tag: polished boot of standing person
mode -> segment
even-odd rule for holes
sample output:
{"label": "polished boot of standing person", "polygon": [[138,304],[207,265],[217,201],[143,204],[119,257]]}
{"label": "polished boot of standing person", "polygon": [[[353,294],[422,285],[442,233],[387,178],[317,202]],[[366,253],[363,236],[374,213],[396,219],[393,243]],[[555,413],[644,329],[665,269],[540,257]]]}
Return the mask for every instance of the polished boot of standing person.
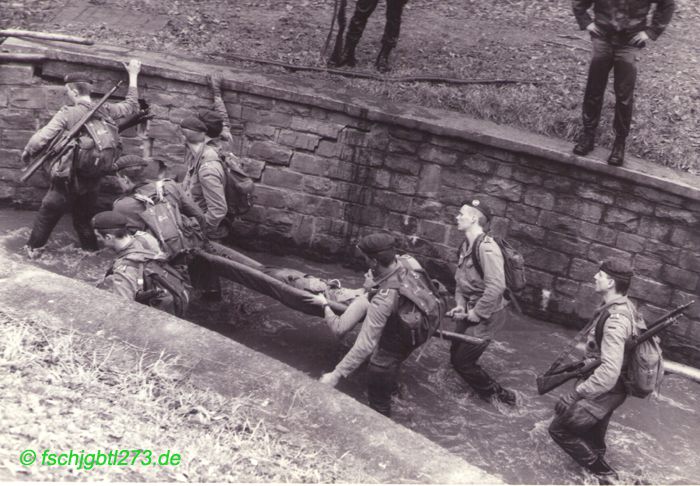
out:
{"label": "polished boot of standing person", "polygon": [[389,56],[391,52],[392,48],[386,44],[382,44],[381,49],[375,62],[375,66],[378,71],[382,73],[389,72],[391,70],[389,62]]}
{"label": "polished boot of standing person", "polygon": [[610,155],[607,161],[608,164],[612,166],[622,166],[624,161],[625,145],[626,139],[620,136],[616,136]]}
{"label": "polished boot of standing person", "polygon": [[594,148],[595,138],[594,131],[584,129],[582,133],[581,133],[573,150],[573,153],[580,156],[584,156],[591,152]]}

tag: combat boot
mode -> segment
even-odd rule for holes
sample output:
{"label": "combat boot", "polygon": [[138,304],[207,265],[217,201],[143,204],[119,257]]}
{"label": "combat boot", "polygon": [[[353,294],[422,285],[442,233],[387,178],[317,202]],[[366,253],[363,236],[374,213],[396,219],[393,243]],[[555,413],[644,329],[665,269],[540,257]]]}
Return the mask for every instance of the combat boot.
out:
{"label": "combat boot", "polygon": [[389,72],[391,70],[389,62],[389,56],[391,52],[392,48],[385,44],[382,44],[382,46],[375,62],[375,66],[378,71],[382,73]]}
{"label": "combat boot", "polygon": [[355,67],[357,63],[355,55],[356,42],[348,41],[337,64],[336,63],[337,67],[347,66],[351,67]]}
{"label": "combat boot", "polygon": [[619,476],[614,470],[605,460],[602,456],[599,456],[597,460],[591,465],[587,467],[596,477],[601,485],[610,485],[615,484],[615,482],[619,480]]}
{"label": "combat boot", "polygon": [[608,164],[612,166],[622,166],[624,161],[625,147],[626,139],[619,136],[615,138],[611,153],[607,161]]}
{"label": "combat boot", "polygon": [[580,135],[575,146],[574,145],[573,153],[580,156],[585,156],[593,150],[595,137],[593,131],[584,130]]}

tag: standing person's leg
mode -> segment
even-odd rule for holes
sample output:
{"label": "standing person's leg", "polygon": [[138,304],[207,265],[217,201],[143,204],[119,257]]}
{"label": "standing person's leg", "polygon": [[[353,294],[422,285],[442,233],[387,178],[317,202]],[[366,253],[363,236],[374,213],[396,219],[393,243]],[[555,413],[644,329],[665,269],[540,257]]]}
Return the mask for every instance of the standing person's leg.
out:
{"label": "standing person's leg", "polygon": [[41,205],[34,220],[32,231],[28,240],[27,245],[32,250],[42,247],[46,244],[50,236],[56,225],[67,209],[68,203],[68,197],[66,189],[57,184],[52,183],[46,194],[42,200]]}
{"label": "standing person's leg", "polygon": [[370,359],[368,367],[368,400],[371,408],[386,416],[390,416],[391,412],[391,397],[398,384],[397,380],[400,366],[407,356],[404,356],[398,353],[391,352],[379,347],[375,351]]}
{"label": "standing person's leg", "polygon": [[98,194],[98,190],[90,190],[89,192],[72,197],[70,203],[73,222],[73,226],[76,232],[83,250],[92,251],[96,251],[98,248],[97,240],[91,226],[91,219],[96,214]]}
{"label": "standing person's leg", "polygon": [[376,61],[376,66],[379,71],[384,72],[389,71],[389,56],[391,51],[396,47],[400,33],[402,13],[407,0],[387,0],[386,16],[386,20],[384,32],[382,39],[382,46]]}
{"label": "standing person's leg", "polygon": [[[507,313],[506,308],[493,313],[491,318],[473,326],[472,333],[473,337],[481,339],[481,343],[472,343],[461,341],[453,341],[450,350],[451,363],[460,376],[475,390],[482,399],[488,400],[492,398],[496,398],[511,405],[516,403],[515,393],[503,387],[490,376],[477,362],[490,343],[492,338],[505,324]],[[456,329],[457,333],[464,333],[469,325],[466,321],[458,321]]]}
{"label": "standing person's leg", "polygon": [[368,20],[378,4],[378,0],[357,0],[356,7],[348,28],[344,51],[339,66],[345,65],[356,66],[355,50],[363,33]]}
{"label": "standing person's leg", "polygon": [[638,48],[630,46],[623,46],[614,48],[614,88],[616,100],[615,107],[615,113],[613,125],[616,137],[608,163],[617,166],[623,165],[625,144],[630,128],[632,119],[634,100],[634,90],[637,76],[636,55]]}
{"label": "standing person's leg", "polygon": [[597,37],[592,37],[592,56],[590,61],[587,81],[582,108],[582,120],[583,130],[577,144],[574,148],[574,153],[578,155],[585,155],[593,150],[596,130],[598,126],[605,92],[609,74],[613,66],[613,48],[610,42],[605,39]]}

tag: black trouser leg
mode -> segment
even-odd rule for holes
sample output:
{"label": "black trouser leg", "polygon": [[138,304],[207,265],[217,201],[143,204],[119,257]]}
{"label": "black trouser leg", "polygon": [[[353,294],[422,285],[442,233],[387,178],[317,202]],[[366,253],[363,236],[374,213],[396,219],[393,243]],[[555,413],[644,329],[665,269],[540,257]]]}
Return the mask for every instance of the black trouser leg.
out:
{"label": "black trouser leg", "polygon": [[600,458],[604,455],[606,450],[605,437],[610,419],[613,413],[626,399],[623,384],[618,384],[613,390],[593,399],[585,399],[577,401],[561,414],[556,415],[549,428],[550,436],[566,453],[582,466],[589,468]]}
{"label": "black trouser leg", "polygon": [[391,410],[391,398],[392,394],[397,388],[398,384],[397,379],[401,363],[409,356],[404,353],[397,353],[388,351],[380,347],[372,356],[368,368],[368,400],[371,408],[386,416],[390,416]]}
{"label": "black trouser leg", "polygon": [[357,2],[353,16],[348,27],[346,39],[346,49],[355,47],[359,41],[362,35],[368,20],[378,4],[378,0],[357,0]]}
{"label": "black trouser leg", "polygon": [[220,279],[213,265],[204,258],[196,255],[194,255],[188,262],[188,271],[191,283],[194,288],[201,291],[214,294],[215,293],[221,294],[221,288]]}
{"label": "black trouser leg", "polygon": [[632,117],[634,100],[634,91],[637,75],[637,70],[635,56],[638,48],[630,46],[624,46],[614,48],[614,88],[616,99],[614,120],[613,125],[616,136],[623,138],[627,138],[630,129]]}
{"label": "black trouser leg", "polygon": [[598,125],[599,121],[606,87],[607,85],[609,73],[613,66],[613,47],[611,43],[601,38],[592,38],[593,51],[591,59],[582,109],[583,126],[586,131],[590,133],[594,133]]}
{"label": "black trouser leg", "polygon": [[42,201],[39,209],[34,221],[32,230],[27,244],[31,249],[43,247],[47,242],[56,225],[68,208],[69,198],[66,190],[58,185],[52,184]]}
{"label": "black trouser leg", "polygon": [[407,0],[387,0],[386,16],[386,20],[384,32],[382,39],[382,45],[392,49],[396,47],[400,33],[402,13]]}
{"label": "black trouser leg", "polygon": [[591,429],[598,424],[599,420],[583,407],[574,404],[562,414],[555,417],[549,428],[549,433],[553,440],[570,456],[582,466],[589,467],[595,462],[599,455],[588,439]]}
{"label": "black trouser leg", "polygon": [[460,341],[454,341],[451,346],[450,351],[451,363],[456,371],[464,380],[468,384],[483,398],[488,398],[501,390],[501,386],[494,380],[490,376],[478,363],[479,359],[488,346],[490,342],[487,340],[480,344],[473,344]]}
{"label": "black trouser leg", "polygon": [[73,226],[78,236],[82,249],[95,252],[98,248],[97,240],[91,226],[91,220],[95,213],[96,209],[98,195],[98,191],[92,191],[72,197],[71,208],[73,222]]}

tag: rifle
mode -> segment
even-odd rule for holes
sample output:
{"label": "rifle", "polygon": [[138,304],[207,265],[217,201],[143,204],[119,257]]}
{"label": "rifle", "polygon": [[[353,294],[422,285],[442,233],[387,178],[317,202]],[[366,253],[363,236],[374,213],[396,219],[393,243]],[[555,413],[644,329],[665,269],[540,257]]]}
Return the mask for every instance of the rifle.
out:
{"label": "rifle", "polygon": [[144,108],[120,121],[122,122],[118,124],[118,132],[120,133],[134,126],[138,125],[144,121],[152,119],[154,116],[154,114],[150,113],[148,108]]}
{"label": "rifle", "polygon": [[48,160],[57,160],[64,156],[69,149],[73,146],[72,141],[78,134],[83,127],[102,106],[113,93],[121,86],[122,82],[120,81],[109,91],[68,131],[54,138],[47,148],[42,151],[42,154],[24,169],[20,181],[24,183]]}
{"label": "rifle", "polygon": [[[572,379],[583,377],[597,368],[601,363],[600,358],[586,358],[581,360],[549,371],[544,374],[537,377],[537,388],[540,395],[545,394]],[[653,323],[642,333],[638,336],[627,341],[625,345],[626,352],[633,350],[639,344],[651,338],[676,322],[675,318],[682,313],[689,307],[694,304],[694,300],[676,308],[664,315]]]}

